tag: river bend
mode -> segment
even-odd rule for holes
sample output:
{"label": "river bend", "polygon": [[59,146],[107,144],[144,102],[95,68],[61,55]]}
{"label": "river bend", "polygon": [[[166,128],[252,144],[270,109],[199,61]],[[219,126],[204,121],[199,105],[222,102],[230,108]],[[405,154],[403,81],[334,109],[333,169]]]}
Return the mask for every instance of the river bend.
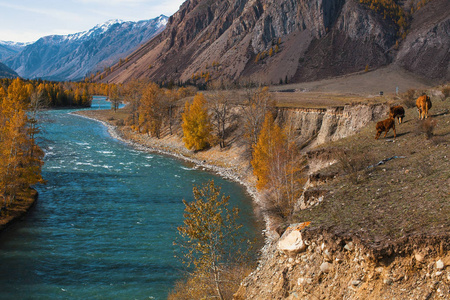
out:
{"label": "river bend", "polygon": [[[105,127],[98,122],[68,114],[69,110],[54,110],[43,113],[42,131],[39,143],[46,153],[43,174],[48,183],[44,186],[38,186],[39,200],[25,220],[15,225],[0,236],[0,299],[165,299],[169,290],[180,276],[180,264],[174,257],[173,241],[177,235],[176,227],[182,224],[184,206],[181,199],[192,199],[192,186],[213,179],[222,186],[222,191],[231,197],[230,201],[241,208],[241,221],[248,230],[249,237],[257,236],[257,226],[250,199],[243,187],[207,172],[193,169],[189,164],[169,157],[138,151],[126,144],[111,138]],[[103,98],[96,98],[94,109],[108,105]]]}

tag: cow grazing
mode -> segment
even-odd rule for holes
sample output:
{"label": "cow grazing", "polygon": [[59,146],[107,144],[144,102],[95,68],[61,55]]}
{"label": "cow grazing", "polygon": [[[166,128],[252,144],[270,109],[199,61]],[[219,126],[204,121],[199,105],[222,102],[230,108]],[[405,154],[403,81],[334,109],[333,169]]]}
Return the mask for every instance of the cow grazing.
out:
{"label": "cow grazing", "polygon": [[386,137],[387,134],[392,127],[394,134],[394,139],[396,138],[395,123],[395,119],[393,118],[389,118],[382,121],[377,122],[376,127],[377,132],[375,138],[376,139],[378,139],[382,132],[385,131],[384,137]]}
{"label": "cow grazing", "polygon": [[430,108],[431,110],[432,104],[430,99],[431,98],[426,95],[422,95],[416,100],[416,104],[418,111],[420,120],[426,119],[428,116],[428,112]]}
{"label": "cow grazing", "polygon": [[403,119],[405,115],[405,111],[403,107],[399,105],[397,106],[390,107],[389,116],[389,117],[394,119],[397,118],[398,124],[402,123]]}

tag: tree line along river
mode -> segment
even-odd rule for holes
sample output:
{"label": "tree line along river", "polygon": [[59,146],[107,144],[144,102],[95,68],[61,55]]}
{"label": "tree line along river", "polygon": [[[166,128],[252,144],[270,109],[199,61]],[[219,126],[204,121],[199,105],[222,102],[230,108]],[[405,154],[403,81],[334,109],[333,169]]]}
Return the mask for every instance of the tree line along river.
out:
{"label": "tree line along river", "polygon": [[[14,225],[0,236],[0,299],[165,299],[174,282],[181,278],[181,264],[174,256],[176,249],[173,242],[178,234],[176,228],[182,224],[184,208],[181,199],[192,200],[192,184],[200,184],[212,179],[222,187],[222,192],[230,197],[231,204],[240,208],[241,221],[249,238],[260,237],[260,227],[253,212],[252,200],[243,187],[208,172],[194,169],[184,162],[165,156],[135,150],[130,146],[111,137],[104,126],[97,122],[69,114],[72,110],[54,110],[41,113],[42,127],[38,143],[46,153],[43,175],[48,184],[37,187],[39,198],[35,206],[23,221]],[[109,103],[102,97],[96,97],[92,109],[109,108]]]}

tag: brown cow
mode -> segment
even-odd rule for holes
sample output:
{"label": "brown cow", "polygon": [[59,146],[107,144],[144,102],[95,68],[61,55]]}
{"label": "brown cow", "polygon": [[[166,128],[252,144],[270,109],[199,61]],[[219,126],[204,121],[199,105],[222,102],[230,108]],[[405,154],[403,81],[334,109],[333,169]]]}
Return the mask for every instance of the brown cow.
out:
{"label": "brown cow", "polygon": [[416,100],[416,104],[418,111],[419,115],[419,119],[421,120],[428,117],[428,110],[431,109],[432,105],[430,98],[426,95],[422,95]]}
{"label": "brown cow", "polygon": [[403,119],[405,115],[405,111],[403,107],[399,105],[391,107],[390,108],[389,117],[394,119],[397,118],[398,124],[402,123]]}
{"label": "brown cow", "polygon": [[386,137],[387,134],[391,128],[393,129],[394,133],[394,139],[396,138],[395,123],[395,122],[394,118],[389,118],[382,121],[380,121],[376,124],[376,128],[377,132],[375,138],[376,139],[378,139],[382,132],[385,131],[385,133],[384,137]]}

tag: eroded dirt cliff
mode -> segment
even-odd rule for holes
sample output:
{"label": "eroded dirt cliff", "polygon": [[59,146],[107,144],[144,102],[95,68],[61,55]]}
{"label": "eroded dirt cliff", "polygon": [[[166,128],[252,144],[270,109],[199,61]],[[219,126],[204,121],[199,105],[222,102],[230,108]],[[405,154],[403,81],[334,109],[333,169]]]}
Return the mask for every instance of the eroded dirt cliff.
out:
{"label": "eroded dirt cliff", "polygon": [[369,123],[382,118],[387,115],[388,106],[384,104],[374,105],[367,105],[361,104],[359,105],[349,105],[334,107],[330,107],[322,109],[297,109],[293,108],[280,110],[278,116],[283,122],[291,124],[296,132],[297,142],[303,145],[304,148],[309,149],[327,142],[338,140],[356,133],[360,129]]}

